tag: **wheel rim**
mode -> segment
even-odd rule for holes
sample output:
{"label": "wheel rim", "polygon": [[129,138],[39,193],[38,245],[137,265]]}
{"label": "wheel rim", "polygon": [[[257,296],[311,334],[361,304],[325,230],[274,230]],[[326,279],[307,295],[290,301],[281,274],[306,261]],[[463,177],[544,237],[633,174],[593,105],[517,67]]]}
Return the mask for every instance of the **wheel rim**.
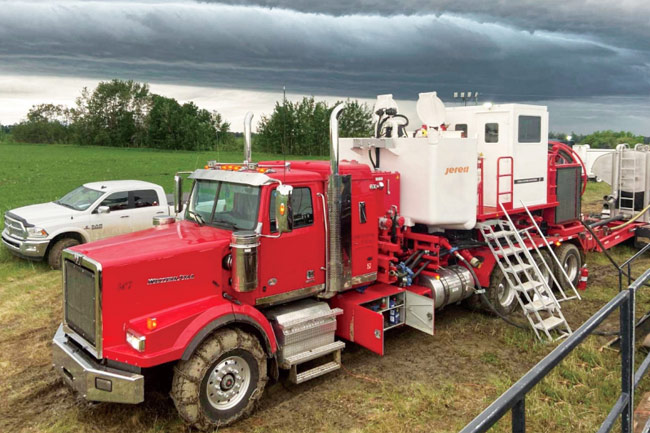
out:
{"label": "wheel rim", "polygon": [[231,356],[222,360],[215,366],[210,375],[206,385],[206,392],[208,400],[212,406],[219,410],[227,410],[237,405],[245,396],[251,381],[251,373],[247,362],[242,358],[238,356]]}
{"label": "wheel rim", "polygon": [[564,269],[568,277],[569,281],[573,282],[577,276],[578,272],[578,259],[574,255],[570,255],[565,258],[564,265]]}
{"label": "wheel rim", "polygon": [[513,290],[511,290],[504,278],[497,287],[497,294],[498,300],[500,305],[505,308],[509,307],[512,303],[515,295]]}

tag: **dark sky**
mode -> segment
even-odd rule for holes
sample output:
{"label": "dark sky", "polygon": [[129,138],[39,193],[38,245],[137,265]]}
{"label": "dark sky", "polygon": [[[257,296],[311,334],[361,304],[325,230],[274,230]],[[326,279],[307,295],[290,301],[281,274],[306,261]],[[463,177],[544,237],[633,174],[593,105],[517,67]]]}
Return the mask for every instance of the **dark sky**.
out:
{"label": "dark sky", "polygon": [[605,1],[601,0],[501,0],[497,1],[453,0],[388,1],[362,0],[308,1],[226,0],[222,2],[168,1],[0,1],[0,75],[14,75],[80,77],[103,79],[115,77],[183,85],[274,92],[286,85],[293,93],[371,98],[380,93],[393,93],[397,99],[415,99],[419,92],[435,90],[447,101],[454,90],[480,91],[482,101],[562,101],[615,100],[621,103],[602,119],[609,122],[621,107],[642,106],[638,130],[650,134],[650,119],[644,118],[650,111],[650,0]]}

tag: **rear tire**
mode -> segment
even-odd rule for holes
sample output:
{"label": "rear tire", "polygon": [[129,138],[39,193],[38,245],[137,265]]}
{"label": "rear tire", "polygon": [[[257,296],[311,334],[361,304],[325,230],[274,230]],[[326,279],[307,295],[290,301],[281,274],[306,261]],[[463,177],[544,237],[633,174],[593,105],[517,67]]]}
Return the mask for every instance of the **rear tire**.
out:
{"label": "rear tire", "polygon": [[552,276],[548,271],[542,260],[547,264],[551,272],[555,275],[554,270],[555,270],[554,263],[550,254],[547,250],[540,250],[541,258],[537,253],[533,253],[533,257],[535,261],[542,274],[545,278],[549,288],[553,289],[554,282]]}
{"label": "rear tire", "polygon": [[[574,244],[566,243],[556,249],[555,252],[559,262],[564,269],[574,287],[576,287],[580,277],[580,273],[582,265],[582,256],[579,249]],[[564,291],[569,285],[561,269],[555,263],[554,268],[554,273],[557,280],[562,286]]]}
{"label": "rear tire", "polygon": [[48,263],[51,268],[56,270],[61,269],[62,264],[61,255],[63,250],[74,246],[79,245],[79,241],[73,238],[62,238],[55,243],[49,250],[47,258]]}
{"label": "rear tire", "polygon": [[[507,316],[513,313],[517,307],[518,303],[516,292],[510,287],[505,277],[497,263],[495,266],[490,277],[490,285],[487,289],[485,295],[498,314],[503,316]],[[496,314],[487,304],[484,308],[489,312]]]}
{"label": "rear tire", "polygon": [[262,394],[267,380],[267,360],[258,340],[253,336],[238,329],[223,329],[217,331],[197,348],[188,361],[179,361],[174,369],[171,396],[182,419],[192,426],[201,430],[207,430],[229,425],[249,415]]}

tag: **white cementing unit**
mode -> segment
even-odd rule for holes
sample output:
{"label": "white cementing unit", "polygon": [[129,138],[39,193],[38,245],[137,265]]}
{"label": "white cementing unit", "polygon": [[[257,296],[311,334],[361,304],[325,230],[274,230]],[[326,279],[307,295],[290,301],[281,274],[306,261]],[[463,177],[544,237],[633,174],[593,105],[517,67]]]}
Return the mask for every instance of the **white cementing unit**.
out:
{"label": "white cementing unit", "polygon": [[[501,202],[512,202],[514,208],[521,208],[520,199],[528,206],[547,203],[547,157],[548,115],[546,107],[516,104],[446,108],[434,92],[420,94],[417,109],[420,122],[428,130],[407,131],[399,127],[401,120],[389,116],[385,123],[388,132],[380,126],[375,138],[340,138],[340,159],[355,160],[373,166],[377,161],[381,169],[399,172],[401,185],[401,214],[407,218],[407,224],[424,224],[433,229],[470,229],[475,227],[477,214],[477,190],[480,174],[477,168],[479,157],[483,156],[484,182],[484,205],[497,209],[497,162],[500,157],[512,157],[502,159],[501,174],[513,174],[501,178]],[[397,109],[391,95],[380,95],[374,113]],[[509,166],[514,160],[514,168]],[[515,189],[510,190],[512,182]]]}

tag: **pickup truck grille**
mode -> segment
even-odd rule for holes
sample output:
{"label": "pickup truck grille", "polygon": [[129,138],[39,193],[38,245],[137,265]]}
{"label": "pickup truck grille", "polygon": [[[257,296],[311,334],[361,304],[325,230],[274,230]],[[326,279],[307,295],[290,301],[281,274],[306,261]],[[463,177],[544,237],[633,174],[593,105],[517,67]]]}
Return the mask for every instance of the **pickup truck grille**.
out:
{"label": "pickup truck grille", "polygon": [[25,230],[21,222],[9,217],[5,215],[5,227],[9,235],[18,238],[25,238],[26,236]]}
{"label": "pickup truck grille", "polygon": [[65,303],[64,307],[65,323],[76,333],[96,348],[96,340],[98,325],[97,311],[98,293],[96,289],[96,277],[95,272],[84,267],[76,264],[69,260],[65,260],[64,278],[64,295]]}

